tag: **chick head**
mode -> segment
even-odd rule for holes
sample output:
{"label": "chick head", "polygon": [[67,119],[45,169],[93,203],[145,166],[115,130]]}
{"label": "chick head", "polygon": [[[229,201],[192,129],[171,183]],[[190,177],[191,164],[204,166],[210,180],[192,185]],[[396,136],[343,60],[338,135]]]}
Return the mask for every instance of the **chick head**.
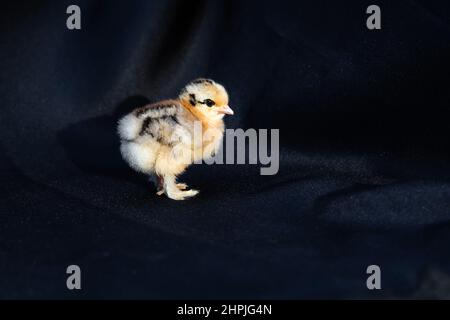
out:
{"label": "chick head", "polygon": [[213,81],[214,80],[200,78],[189,83],[180,93],[179,98],[182,103],[196,114],[199,114],[208,119],[222,119],[225,114],[232,115],[235,113],[233,111],[228,105],[229,100],[227,92],[223,86]]}

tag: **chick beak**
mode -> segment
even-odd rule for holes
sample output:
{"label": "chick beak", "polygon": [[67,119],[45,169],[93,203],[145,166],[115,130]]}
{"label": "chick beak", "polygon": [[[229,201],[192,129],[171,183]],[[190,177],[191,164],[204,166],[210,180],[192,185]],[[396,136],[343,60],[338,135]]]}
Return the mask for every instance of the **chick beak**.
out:
{"label": "chick beak", "polygon": [[217,112],[222,114],[233,115],[234,113],[232,109],[227,105],[225,106],[224,106],[220,108],[219,108]]}

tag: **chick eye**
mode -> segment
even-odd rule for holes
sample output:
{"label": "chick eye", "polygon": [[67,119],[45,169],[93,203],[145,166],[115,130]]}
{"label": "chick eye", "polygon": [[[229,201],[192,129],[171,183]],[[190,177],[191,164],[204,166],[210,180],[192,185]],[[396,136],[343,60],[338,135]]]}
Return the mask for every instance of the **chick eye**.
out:
{"label": "chick eye", "polygon": [[204,99],[204,103],[209,107],[211,107],[215,105],[215,102],[214,101],[210,99],[206,99],[205,101]]}

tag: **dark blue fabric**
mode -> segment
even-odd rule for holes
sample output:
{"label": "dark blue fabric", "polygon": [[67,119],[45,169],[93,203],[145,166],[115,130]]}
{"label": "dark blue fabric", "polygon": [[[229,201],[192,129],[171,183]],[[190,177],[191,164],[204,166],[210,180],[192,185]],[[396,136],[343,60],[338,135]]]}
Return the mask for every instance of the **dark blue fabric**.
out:
{"label": "dark blue fabric", "polygon": [[[450,273],[450,146],[449,142],[450,6],[447,1],[376,1],[382,11],[382,30],[370,31],[366,28],[366,9],[373,1],[81,1],[82,30],[69,32],[66,27],[66,8],[74,1],[4,2],[0,11],[0,298],[374,298],[411,297],[421,288],[427,269]],[[147,178],[133,172],[121,159],[115,127],[118,116],[148,102],[176,96],[183,84],[199,76],[213,78],[227,87],[235,115],[226,119],[227,128],[280,128],[280,172],[273,176],[260,176],[258,165],[194,165],[179,179],[202,191],[196,198],[181,203],[157,196]],[[82,291],[67,291],[65,267],[75,263],[82,268]],[[366,267],[374,263],[382,267],[382,291],[366,290]]]}

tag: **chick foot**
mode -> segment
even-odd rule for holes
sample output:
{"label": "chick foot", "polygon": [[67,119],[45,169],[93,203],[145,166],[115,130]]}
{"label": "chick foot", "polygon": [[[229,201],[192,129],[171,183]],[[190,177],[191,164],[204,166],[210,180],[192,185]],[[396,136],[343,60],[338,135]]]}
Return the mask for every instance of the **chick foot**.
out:
{"label": "chick foot", "polygon": [[170,199],[177,200],[185,200],[188,198],[189,198],[193,197],[199,193],[199,192],[200,191],[191,189],[192,190],[183,191],[177,190],[179,191],[171,191],[165,190],[167,191],[166,194]]}
{"label": "chick foot", "polygon": [[164,176],[162,190],[167,196],[169,198],[175,200],[184,200],[188,198],[192,197],[198,194],[199,192],[200,191],[194,190],[183,190],[188,187],[186,184],[182,183],[177,183],[176,181],[176,177],[171,175],[167,175],[169,176]]}

